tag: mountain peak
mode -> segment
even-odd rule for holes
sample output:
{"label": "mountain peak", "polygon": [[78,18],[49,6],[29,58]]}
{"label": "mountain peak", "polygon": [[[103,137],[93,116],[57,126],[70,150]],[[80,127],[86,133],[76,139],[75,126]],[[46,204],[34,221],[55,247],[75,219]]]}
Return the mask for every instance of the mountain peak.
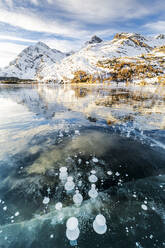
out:
{"label": "mountain peak", "polygon": [[40,41],[38,42],[33,45],[31,45],[25,48],[19,55],[19,56],[23,56],[25,54],[32,54],[34,51],[39,50],[41,52],[45,51],[45,50],[49,51],[47,50],[51,50],[46,44]]}
{"label": "mountain peak", "polygon": [[44,43],[40,41],[38,41],[34,46],[40,47],[48,49],[50,48]]}
{"label": "mountain peak", "polygon": [[95,35],[93,36],[92,36],[90,40],[85,43],[85,45],[91,44],[100,43],[103,41],[102,39]]}

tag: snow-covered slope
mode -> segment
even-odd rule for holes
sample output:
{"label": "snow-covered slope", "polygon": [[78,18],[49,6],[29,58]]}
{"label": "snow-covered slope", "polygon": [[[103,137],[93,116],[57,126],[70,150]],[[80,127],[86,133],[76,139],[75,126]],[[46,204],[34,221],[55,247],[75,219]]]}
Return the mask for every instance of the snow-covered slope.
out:
{"label": "snow-covered slope", "polygon": [[85,44],[80,50],[74,53],[64,54],[54,49],[50,49],[48,46],[43,43],[39,42],[36,45],[28,47],[21,52],[14,61],[11,62],[9,66],[1,70],[0,71],[0,76],[17,77],[19,78],[32,79],[34,78],[43,81],[55,81],[59,82],[72,79],[76,71],[83,71],[91,75],[96,75],[104,74],[110,71],[105,68],[98,66],[99,62],[105,61],[109,59],[116,58],[120,58],[128,60],[128,57],[134,58],[139,55],[144,54],[152,53],[154,49],[159,47],[165,45],[165,35],[158,35],[154,37],[148,36],[143,36],[139,34],[133,33],[119,33],[110,41],[102,41],[98,36],[94,36],[88,41]]}
{"label": "snow-covered slope", "polygon": [[65,57],[65,54],[57,50],[49,48],[47,45],[41,42],[39,42],[34,45],[30,46],[25,49],[18,55],[16,59],[11,62],[10,62],[9,66],[6,67],[0,70],[0,76],[11,77],[17,77],[23,79],[33,79],[37,76],[40,71],[42,71],[45,66],[49,66],[58,62]]}
{"label": "snow-covered slope", "polygon": [[59,81],[63,80],[72,79],[75,71],[81,70],[91,74],[95,73],[100,74],[103,69],[97,66],[98,61],[100,61],[115,57],[133,57],[142,54],[148,53],[152,51],[154,47],[160,46],[165,44],[165,37],[161,36],[153,37],[144,37],[138,34],[132,33],[119,33],[121,34],[116,34],[113,40],[103,42],[100,38],[100,42],[87,42],[85,47],[84,47],[77,52],[72,55],[68,57],[63,59],[60,64],[56,64],[45,67],[41,72],[39,77],[43,80],[55,80]]}

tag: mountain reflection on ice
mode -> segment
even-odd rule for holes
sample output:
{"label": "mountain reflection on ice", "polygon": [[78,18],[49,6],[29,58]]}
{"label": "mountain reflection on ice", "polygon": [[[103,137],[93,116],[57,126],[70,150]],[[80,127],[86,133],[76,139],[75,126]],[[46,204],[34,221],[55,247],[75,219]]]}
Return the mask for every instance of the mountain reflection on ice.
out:
{"label": "mountain reflection on ice", "polygon": [[[164,237],[165,227],[164,215],[165,211],[165,199],[164,195],[165,189],[165,138],[165,100],[162,87],[153,86],[149,87],[132,87],[109,85],[69,85],[59,86],[42,85],[28,86],[21,86],[0,86],[0,177],[1,181],[0,188],[0,247],[8,248],[51,247],[63,248],[70,246],[65,234],[66,230],[66,222],[69,217],[74,216],[79,220],[80,235],[78,241],[78,247],[84,248],[93,247],[125,247],[129,248],[136,247],[165,247],[165,241]],[[63,166],[67,167],[69,176],[73,176],[75,183],[83,197],[83,201],[81,207],[76,207],[73,202],[73,193],[67,194],[59,177],[59,169]],[[95,216],[100,213],[106,217],[108,231],[102,236],[95,233],[92,226]],[[88,192],[91,186],[88,178],[91,174],[91,170],[95,170],[98,178],[96,185],[99,192],[98,197],[94,200],[89,199]],[[64,205],[61,211],[56,210],[55,205],[59,201]],[[44,197],[49,197],[50,201],[48,205],[43,204]]]}

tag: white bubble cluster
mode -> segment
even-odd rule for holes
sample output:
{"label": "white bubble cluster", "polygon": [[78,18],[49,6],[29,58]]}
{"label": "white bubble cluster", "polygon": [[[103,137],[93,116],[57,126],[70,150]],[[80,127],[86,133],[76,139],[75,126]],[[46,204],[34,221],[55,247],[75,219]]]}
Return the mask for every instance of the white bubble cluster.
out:
{"label": "white bubble cluster", "polygon": [[83,196],[79,193],[79,190],[76,190],[76,192],[74,196],[73,197],[73,202],[74,202],[76,206],[80,206],[83,200]]}
{"label": "white bubble cluster", "polygon": [[78,227],[78,219],[76,217],[72,217],[68,219],[66,225],[67,229],[66,230],[66,237],[71,241],[76,241],[78,239],[80,232],[79,228]]}
{"label": "white bubble cluster", "polygon": [[50,201],[50,198],[48,197],[44,197],[43,202],[43,204],[47,205]]}
{"label": "white bubble cluster", "polygon": [[92,183],[91,188],[88,193],[89,197],[93,199],[95,199],[98,195],[97,188],[96,190],[96,186],[97,185],[93,184]]}
{"label": "white bubble cluster", "polygon": [[59,211],[61,210],[63,205],[61,204],[63,203],[59,202],[57,204],[56,202],[55,209]]}
{"label": "white bubble cluster", "polygon": [[93,223],[93,228],[95,232],[99,234],[103,234],[106,233],[107,229],[106,221],[105,217],[101,214],[97,215]]}
{"label": "white bubble cluster", "polygon": [[65,184],[65,189],[68,193],[72,191],[75,187],[75,183],[73,181],[73,177],[69,176],[68,178],[67,176],[67,182]]}
{"label": "white bubble cluster", "polygon": [[62,167],[58,170],[60,171],[59,177],[61,181],[66,181],[68,176],[67,167]]}

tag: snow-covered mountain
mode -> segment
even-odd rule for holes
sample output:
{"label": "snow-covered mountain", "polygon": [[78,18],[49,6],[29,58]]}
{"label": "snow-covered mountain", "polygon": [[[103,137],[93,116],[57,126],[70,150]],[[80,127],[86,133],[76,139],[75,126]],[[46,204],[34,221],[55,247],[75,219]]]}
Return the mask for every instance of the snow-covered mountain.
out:
{"label": "snow-covered mountain", "polygon": [[102,41],[99,37],[93,36],[90,42],[87,42],[85,46],[77,52],[72,55],[68,57],[63,59],[60,64],[53,64],[44,68],[39,75],[42,80],[58,80],[56,81],[65,80],[71,80],[74,76],[74,72],[79,71],[84,71],[90,74],[98,74],[102,73],[103,69],[97,66],[98,61],[100,61],[112,58],[125,57],[133,57],[141,54],[145,54],[151,52],[154,48],[158,46],[165,45],[165,37],[161,35],[162,36],[150,37],[145,37],[139,34],[133,33],[121,33],[115,35],[111,41]]}
{"label": "snow-covered mountain", "polygon": [[139,34],[133,33],[117,33],[112,40],[108,41],[103,41],[100,37],[94,36],[88,41],[85,44],[79,51],[72,53],[64,54],[54,49],[50,49],[48,46],[43,43],[39,42],[36,45],[28,47],[21,52],[14,61],[11,62],[9,66],[0,71],[0,76],[12,76],[22,78],[29,78],[31,79],[35,78],[41,81],[55,81],[59,82],[73,79],[75,72],[79,71],[83,71],[91,75],[101,75],[110,71],[106,69],[106,66],[98,66],[99,62],[117,58],[121,58],[127,60],[130,58],[135,58],[140,55],[145,54],[149,54],[153,52],[155,48],[165,45],[165,35],[158,35],[154,37],[148,36],[143,36]]}
{"label": "snow-covered mountain", "polygon": [[57,50],[49,48],[47,45],[41,42],[39,42],[34,45],[28,47],[23,50],[16,58],[16,59],[11,62],[10,62],[9,66],[6,67],[0,70],[0,76],[9,77],[17,77],[23,79],[33,79],[37,76],[39,72],[43,70],[45,66],[49,66],[58,62],[63,59],[66,55],[63,53]]}

